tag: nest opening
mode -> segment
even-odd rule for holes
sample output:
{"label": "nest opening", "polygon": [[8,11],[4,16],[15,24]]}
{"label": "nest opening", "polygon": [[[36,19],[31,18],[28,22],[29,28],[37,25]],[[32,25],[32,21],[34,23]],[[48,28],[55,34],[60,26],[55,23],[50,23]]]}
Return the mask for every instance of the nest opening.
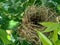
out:
{"label": "nest opening", "polygon": [[[35,14],[32,14],[34,15],[30,17],[30,22],[34,24],[35,25],[40,25],[37,23],[41,21],[41,19],[38,13]],[[36,16],[35,17],[35,15],[36,15]]]}

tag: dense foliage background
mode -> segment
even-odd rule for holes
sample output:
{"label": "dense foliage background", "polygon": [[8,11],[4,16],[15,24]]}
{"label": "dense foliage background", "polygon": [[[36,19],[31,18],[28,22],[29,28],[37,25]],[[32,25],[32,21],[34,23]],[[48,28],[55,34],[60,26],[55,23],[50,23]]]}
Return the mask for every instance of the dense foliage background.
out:
{"label": "dense foliage background", "polygon": [[[32,45],[23,39],[19,39],[18,35],[16,34],[16,31],[20,25],[22,21],[22,17],[23,17],[24,12],[27,9],[28,6],[30,6],[30,5],[37,5],[38,6],[38,5],[41,5],[42,3],[46,2],[46,5],[49,5],[49,7],[51,7],[51,8],[55,8],[56,11],[57,11],[57,13],[60,13],[60,0],[42,0],[42,2],[41,2],[41,0],[0,0],[0,45]],[[53,26],[54,29],[56,28],[54,26],[59,25],[59,27],[58,28],[60,27],[60,24],[54,24],[52,23],[52,25],[55,25]],[[55,45],[60,45],[60,40],[57,41]],[[47,25],[48,26],[48,24],[51,24],[51,23],[47,23],[46,25],[44,25],[45,23],[42,24],[45,26]],[[48,27],[48,30],[50,30],[49,27],[51,27],[51,25]],[[57,38],[53,40],[56,41]],[[60,29],[57,29],[57,30],[60,30]],[[56,31],[55,33],[57,33]],[[20,42],[19,40],[21,40]],[[39,33],[38,33],[39,34]],[[60,34],[60,33],[59,33]],[[55,34],[56,35],[56,34]],[[48,41],[49,42],[49,41]],[[46,45],[47,45],[47,44]]]}

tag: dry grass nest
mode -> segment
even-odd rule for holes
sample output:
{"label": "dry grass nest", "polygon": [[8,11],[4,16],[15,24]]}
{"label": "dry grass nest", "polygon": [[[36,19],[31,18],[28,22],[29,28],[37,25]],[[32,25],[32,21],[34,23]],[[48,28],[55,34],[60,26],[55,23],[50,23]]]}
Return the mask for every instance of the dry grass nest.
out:
{"label": "dry grass nest", "polygon": [[25,12],[23,18],[22,17],[22,22],[21,26],[18,31],[19,36],[23,38],[24,38],[30,42],[32,42],[32,45],[38,45],[40,42],[39,38],[36,32],[35,33],[35,29],[39,29],[37,30],[42,31],[44,30],[44,26],[43,26],[40,24],[38,23],[43,22],[49,21],[56,22],[55,17],[56,19],[57,14],[56,11],[48,7],[44,6],[36,6],[32,5],[34,6],[29,6]]}

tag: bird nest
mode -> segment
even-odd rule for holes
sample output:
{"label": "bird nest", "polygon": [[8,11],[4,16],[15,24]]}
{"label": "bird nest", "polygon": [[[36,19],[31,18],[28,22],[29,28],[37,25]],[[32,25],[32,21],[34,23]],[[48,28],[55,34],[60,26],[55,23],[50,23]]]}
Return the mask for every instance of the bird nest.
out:
{"label": "bird nest", "polygon": [[23,18],[22,17],[22,22],[21,26],[18,31],[19,36],[23,38],[24,38],[30,42],[32,42],[32,45],[38,45],[40,43],[39,38],[36,32],[35,33],[35,29],[39,29],[37,30],[42,31],[44,30],[44,25],[43,27],[40,23],[39,25],[40,22],[45,22],[49,21],[56,22],[56,20],[55,19],[57,14],[56,11],[48,7],[44,6],[36,6],[32,5],[34,6],[29,6],[25,12]]}

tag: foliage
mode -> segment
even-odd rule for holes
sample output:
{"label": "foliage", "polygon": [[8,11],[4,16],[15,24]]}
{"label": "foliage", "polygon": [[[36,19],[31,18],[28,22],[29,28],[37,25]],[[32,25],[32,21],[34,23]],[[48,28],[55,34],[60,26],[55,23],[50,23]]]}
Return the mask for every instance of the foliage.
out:
{"label": "foliage", "polygon": [[[59,45],[59,42],[60,40],[58,38],[59,33],[58,33],[60,31],[60,24],[57,23],[53,23],[53,22],[43,22],[39,24],[42,24],[43,26],[48,27],[43,31],[43,33],[45,32],[49,32],[52,33],[51,37],[50,37],[51,41],[47,37],[46,38],[44,34],[42,34],[41,32],[37,31],[38,35],[43,44],[43,45],[53,45],[54,44],[54,45]],[[53,44],[51,42],[53,42]],[[53,33],[52,32],[53,32]],[[49,35],[50,36],[50,35]]]}
{"label": "foliage", "polygon": [[37,31],[38,35],[40,39],[43,44],[44,45],[53,45],[51,41],[43,34],[41,32]]}
{"label": "foliage", "polygon": [[[55,10],[59,13],[60,13],[60,1],[59,0],[50,0],[48,1],[48,0],[45,0],[45,3],[44,0],[42,1],[42,0],[0,0],[0,45],[31,45],[30,43],[22,39],[20,39],[21,41],[19,42],[19,38],[18,35],[16,34],[16,31],[20,25],[22,21],[22,18],[24,16],[24,12],[28,8],[28,6],[30,6],[30,5],[37,5],[37,6],[42,4],[48,5],[53,8],[55,7]],[[53,31],[54,32],[51,39],[55,45],[59,45],[60,42],[60,40],[58,39],[58,35],[60,34],[60,24],[57,23],[52,23],[52,22],[43,22],[43,23],[41,23],[42,25],[47,27],[47,29],[46,28],[44,32],[50,32]],[[39,36],[44,37],[43,39],[45,40],[48,40],[48,42],[46,42],[47,43],[49,42],[50,45],[51,43],[47,37],[45,37],[45,35],[43,35],[41,32],[38,31],[37,33],[38,33]],[[43,42],[43,40],[41,40]],[[59,34],[57,35],[57,34]],[[55,37],[57,37],[55,38]],[[45,42],[44,43],[45,43]]]}

